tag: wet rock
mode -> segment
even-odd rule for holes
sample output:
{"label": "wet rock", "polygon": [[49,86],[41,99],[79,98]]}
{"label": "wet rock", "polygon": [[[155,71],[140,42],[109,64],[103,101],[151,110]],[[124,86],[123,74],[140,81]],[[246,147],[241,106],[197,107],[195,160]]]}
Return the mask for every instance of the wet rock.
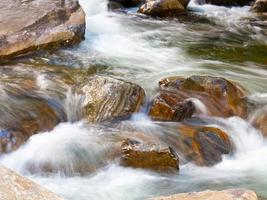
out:
{"label": "wet rock", "polygon": [[256,0],[253,4],[251,10],[258,13],[267,13],[267,0]]}
{"label": "wet rock", "polygon": [[35,0],[23,1],[11,0],[9,1],[0,1],[0,60],[31,52],[43,48],[47,48],[51,49],[59,46],[72,44],[78,42],[84,38],[85,28],[85,15],[77,0],[63,0],[59,1],[53,0]]}
{"label": "wet rock", "polygon": [[253,112],[250,118],[250,122],[251,122],[253,126],[260,130],[263,135],[266,136],[267,136],[267,105],[263,106],[262,106]]}
{"label": "wet rock", "polygon": [[211,4],[212,4],[220,6],[243,6],[248,5],[253,1],[249,0],[206,0],[206,3]]}
{"label": "wet rock", "polygon": [[41,199],[46,200],[62,200],[64,199],[60,197],[53,193],[49,191],[45,188],[39,185],[24,177],[19,175],[11,170],[6,168],[2,166],[0,166],[0,198],[4,200],[26,200],[24,199],[31,200],[37,200]]}
{"label": "wet rock", "polygon": [[60,70],[49,67],[33,66],[21,64],[9,65],[1,66],[0,71],[1,74],[0,83],[0,153],[5,153],[16,149],[28,139],[31,135],[41,132],[47,131],[52,129],[59,123],[67,120],[64,103],[66,98],[65,94],[69,89],[72,82],[67,70],[63,67]]}
{"label": "wet rock", "polygon": [[144,101],[145,93],[143,89],[139,86],[133,83],[128,82],[121,80],[109,77],[101,76],[95,76],[91,77],[80,85],[75,88],[75,92],[81,95],[84,95],[84,112],[85,116],[89,122],[97,122],[111,120],[120,118],[121,119],[128,118],[131,114],[140,110],[141,106]]}
{"label": "wet rock", "polygon": [[112,6],[114,9],[115,4],[116,6],[116,8],[121,7],[121,6],[126,8],[131,7],[135,7],[141,4],[144,0],[109,0],[109,6]]}
{"label": "wet rock", "polygon": [[[228,117],[236,115],[243,118],[247,118],[247,113],[246,92],[240,86],[229,81],[223,78],[207,76],[192,76],[188,78],[176,77],[171,77],[163,79],[159,82],[160,91],[154,99],[150,108],[149,114],[153,119],[162,120],[181,120],[192,116],[193,112],[199,109],[194,102],[197,101],[204,105],[205,109],[199,111],[211,116]],[[192,107],[192,101],[194,104]]]}
{"label": "wet rock", "polygon": [[155,99],[154,99],[149,112],[149,116],[154,120],[165,121],[182,121],[183,119],[190,118],[194,114],[195,108],[192,101],[188,100],[184,100],[178,101],[176,100],[180,97],[174,93],[167,92],[165,91],[161,91]]}
{"label": "wet rock", "polygon": [[181,154],[184,159],[188,161],[192,161],[196,164],[202,166],[211,166],[221,161],[222,159],[222,155],[232,153],[234,148],[231,142],[229,137],[226,133],[219,129],[214,127],[200,126],[194,126],[183,124],[178,126],[179,135],[173,145]]}
{"label": "wet rock", "polygon": [[141,168],[153,170],[158,171],[178,171],[179,169],[179,160],[173,149],[165,145],[161,144],[147,144],[139,142],[139,141],[127,139],[122,144],[121,156],[120,163],[124,166],[136,168]]}
{"label": "wet rock", "polygon": [[209,199],[216,200],[256,200],[258,199],[256,194],[254,191],[243,189],[227,189],[229,190],[216,191],[212,191],[210,190],[199,192],[183,193],[170,196],[153,198],[153,200],[205,200]]}
{"label": "wet rock", "polygon": [[155,17],[170,17],[180,15],[185,13],[186,12],[186,8],[189,2],[188,0],[146,0],[146,2],[139,8],[138,12],[143,13],[141,14],[149,15]]}

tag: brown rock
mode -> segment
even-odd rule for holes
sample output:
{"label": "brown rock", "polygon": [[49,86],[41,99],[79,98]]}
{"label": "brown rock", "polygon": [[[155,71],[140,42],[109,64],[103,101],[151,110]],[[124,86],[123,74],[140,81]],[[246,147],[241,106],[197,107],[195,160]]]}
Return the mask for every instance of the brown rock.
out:
{"label": "brown rock", "polygon": [[267,11],[267,0],[256,0],[253,4],[251,10],[258,13],[266,13]]}
{"label": "brown rock", "polygon": [[256,193],[250,190],[242,189],[228,189],[230,190],[216,191],[210,191],[210,190],[199,192],[183,193],[170,196],[166,197],[160,197],[152,199],[154,200],[256,200],[258,199]]}
{"label": "brown rock", "polygon": [[233,150],[233,145],[230,140],[229,136],[224,132],[217,128],[204,126],[194,126],[183,124],[178,127],[179,137],[178,135],[177,140],[173,146],[177,148],[177,149],[187,161],[193,161],[195,164],[203,166],[211,166],[221,161],[222,159],[222,155],[231,153]]}
{"label": "brown rock", "polygon": [[[207,108],[208,114],[212,116],[229,117],[235,115],[246,118],[247,114],[247,106],[245,98],[246,92],[239,86],[223,78],[214,77],[206,76],[192,76],[188,78],[176,77],[171,77],[163,79],[159,82],[160,90],[157,96],[153,101],[150,109],[149,114],[153,119],[162,120],[172,120],[175,118],[181,120],[187,117],[191,117],[193,113],[194,109],[191,103],[189,103],[191,98],[200,100]],[[174,117],[174,112],[176,115],[181,117]]]}
{"label": "brown rock", "polygon": [[146,2],[139,8],[138,12],[155,17],[167,17],[180,15],[185,13],[186,12],[186,8],[189,2],[188,0],[146,0]]}
{"label": "brown rock", "polygon": [[80,94],[84,95],[84,108],[85,116],[89,122],[97,122],[116,119],[117,118],[128,118],[131,114],[140,110],[141,106],[144,101],[145,93],[143,89],[139,86],[133,83],[128,82],[121,80],[109,77],[99,76],[93,76],[86,81],[80,85],[76,87],[76,92]]}
{"label": "brown rock", "polygon": [[179,170],[179,160],[177,156],[171,148],[162,144],[161,145],[157,144],[147,144],[141,143],[135,140],[126,139],[122,144],[121,157],[120,161],[123,166],[127,166],[136,168],[140,168],[149,169],[157,171],[175,171]]}
{"label": "brown rock", "polygon": [[63,45],[67,45],[78,42],[84,38],[85,28],[85,15],[77,0],[37,0],[23,1],[11,0],[9,1],[0,1],[0,60],[2,59],[9,58],[36,50],[40,48],[54,48]]}
{"label": "brown rock", "polygon": [[263,135],[266,136],[267,136],[267,106],[265,105],[266,106],[261,106],[253,112],[250,118],[250,122],[254,125],[253,126],[260,130]]}
{"label": "brown rock", "polygon": [[186,118],[190,118],[194,114],[195,108],[192,101],[188,100],[184,100],[178,101],[179,97],[176,93],[173,93],[165,91],[161,91],[156,97],[153,101],[153,102],[149,111],[149,115],[153,120],[166,121],[181,121]]}
{"label": "brown rock", "polygon": [[0,199],[5,200],[38,200],[42,199],[43,200],[62,200],[64,199],[60,197],[41,186],[22,176],[14,172],[13,171],[2,166],[0,166]]}
{"label": "brown rock", "polygon": [[[66,69],[62,67],[59,71],[52,68],[29,66],[31,65],[18,64],[20,65],[9,65],[1,66],[0,71],[1,74],[0,83],[0,153],[7,152],[14,150],[26,141],[31,135],[41,132],[51,130],[59,123],[67,120],[64,105],[65,95],[70,86],[68,85],[69,83],[68,73]],[[41,76],[43,80],[39,80]]]}

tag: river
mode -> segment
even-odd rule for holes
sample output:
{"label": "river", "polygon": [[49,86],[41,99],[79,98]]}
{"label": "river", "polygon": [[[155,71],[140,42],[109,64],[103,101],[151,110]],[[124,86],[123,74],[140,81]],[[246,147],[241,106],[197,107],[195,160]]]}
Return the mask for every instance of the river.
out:
{"label": "river", "polygon": [[[190,14],[176,19],[154,19],[136,14],[137,7],[123,12],[112,12],[107,10],[107,0],[80,0],[81,4],[86,13],[86,39],[79,45],[75,47],[58,51],[53,54],[40,54],[29,59],[45,62],[56,66],[64,65],[76,68],[84,68],[97,67],[101,73],[125,79],[139,84],[144,88],[148,96],[154,95],[159,79],[171,75],[187,76],[200,74],[224,77],[237,82],[244,86],[250,93],[250,99],[267,104],[267,19],[257,17],[249,11],[249,7],[237,7],[229,8],[210,5],[198,5],[192,1],[189,5]],[[112,139],[106,137],[108,133],[116,134],[117,130],[95,125],[89,125],[82,121],[61,123],[50,132],[35,135],[24,145],[14,152],[2,157],[0,163],[11,168],[37,182],[69,200],[83,200],[87,199],[106,200],[131,200],[144,199],[156,196],[208,189],[224,189],[234,187],[243,187],[252,189],[263,198],[267,198],[267,139],[263,138],[260,132],[254,128],[247,122],[237,117],[232,117],[227,119],[213,118],[215,125],[228,132],[236,147],[235,153],[224,157],[222,162],[212,167],[199,167],[189,163],[181,166],[180,172],[172,175],[122,167],[115,161],[102,165],[104,155],[112,145]],[[138,113],[125,123],[150,134],[156,132],[158,136],[166,134],[164,125],[152,121],[143,113]],[[92,168],[93,172],[82,176],[73,174],[69,177],[63,172],[45,174],[38,170],[33,173],[29,171],[28,164],[37,166],[46,161],[52,162],[55,166],[62,167],[67,173],[75,172],[76,164]],[[79,101],[73,97],[69,101]]]}

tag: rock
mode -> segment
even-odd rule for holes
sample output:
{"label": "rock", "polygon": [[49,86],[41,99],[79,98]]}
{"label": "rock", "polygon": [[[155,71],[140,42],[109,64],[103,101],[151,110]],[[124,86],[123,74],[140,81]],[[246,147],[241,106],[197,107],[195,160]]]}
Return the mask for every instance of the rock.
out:
{"label": "rock", "polygon": [[171,171],[178,171],[179,169],[179,160],[173,149],[165,145],[151,144],[147,144],[141,143],[135,140],[132,140],[128,139],[123,142],[122,146],[120,163],[124,166],[136,168],[141,168],[153,170],[158,171],[162,171],[166,172]]}
{"label": "rock", "polygon": [[153,102],[149,111],[149,115],[153,120],[166,121],[182,121],[183,119],[190,118],[194,114],[195,108],[192,101],[189,100],[179,101],[176,100],[180,98],[174,93],[167,92],[165,91],[161,91],[156,97],[153,101]]}
{"label": "rock", "polygon": [[[113,5],[117,5],[116,7],[118,7],[118,6],[121,7],[122,5],[122,7],[128,8],[129,7],[135,7],[141,4],[144,0],[109,0],[109,6],[111,5],[115,6]],[[121,6],[120,6],[118,5],[121,5]]]}
{"label": "rock", "polygon": [[186,12],[186,8],[189,2],[188,0],[146,0],[146,2],[139,8],[138,12],[143,13],[141,14],[149,15],[155,17],[170,17],[180,15],[185,13]]}
{"label": "rock", "polygon": [[216,164],[222,160],[222,155],[232,153],[234,148],[231,142],[229,137],[226,133],[219,129],[214,127],[202,126],[194,126],[186,124],[182,124],[178,126],[178,132],[179,134],[176,140],[171,140],[176,142],[174,142],[173,146],[176,150],[180,152],[179,156],[187,161],[192,161],[196,164],[202,166],[211,166]]}
{"label": "rock", "polygon": [[121,118],[128,118],[131,114],[140,110],[141,106],[144,101],[145,93],[143,89],[139,86],[133,83],[128,82],[121,80],[109,77],[101,76],[95,76],[91,77],[85,81],[75,88],[75,92],[79,94],[84,95],[84,112],[85,116],[89,122],[99,122],[103,121],[116,119]]}
{"label": "rock", "polygon": [[67,120],[67,115],[65,111],[65,96],[73,81],[71,77],[69,77],[69,73],[74,72],[71,70],[69,71],[63,67],[59,69],[55,69],[51,67],[40,67],[22,64],[18,64],[14,65],[2,65],[0,69],[1,76],[0,80],[0,154],[3,153],[9,152],[16,149],[28,139],[31,135],[41,132],[47,131],[52,129],[59,123]]}
{"label": "rock", "polygon": [[227,189],[229,190],[215,191],[210,191],[210,190],[199,192],[183,193],[170,196],[166,197],[163,197],[153,198],[153,200],[256,200],[258,199],[256,194],[254,191],[243,189]]}
{"label": "rock", "polygon": [[60,197],[41,186],[22,176],[14,172],[13,171],[2,166],[0,166],[0,199],[7,200],[41,200],[39,199],[46,200],[62,200],[64,199]]}
{"label": "rock", "polygon": [[220,6],[243,6],[248,5],[250,4],[252,0],[206,0],[206,3],[211,4],[212,4]]}
{"label": "rock", "polygon": [[43,48],[49,48],[49,49],[64,45],[69,45],[78,42],[84,38],[85,30],[85,15],[77,0],[63,0],[59,1],[55,0],[33,0],[23,1],[11,0],[7,2],[5,1],[0,1],[0,60],[31,52]]}
{"label": "rock", "polygon": [[267,13],[267,0],[256,0],[253,4],[251,8],[252,11],[259,13]]}
{"label": "rock", "polygon": [[211,116],[228,117],[236,115],[243,118],[247,118],[247,105],[245,97],[246,93],[240,86],[222,78],[207,76],[192,76],[188,78],[176,77],[171,77],[163,79],[159,82],[160,91],[154,99],[149,110],[149,114],[152,119],[161,120],[182,120],[185,118],[191,117],[193,113],[197,108],[197,106],[191,104],[196,100],[200,101],[205,106],[207,110],[205,114],[207,114]]}
{"label": "rock", "polygon": [[249,120],[253,126],[260,130],[263,135],[263,136],[267,136],[267,105],[263,106],[262,106],[253,112],[251,118],[250,116],[250,120]]}

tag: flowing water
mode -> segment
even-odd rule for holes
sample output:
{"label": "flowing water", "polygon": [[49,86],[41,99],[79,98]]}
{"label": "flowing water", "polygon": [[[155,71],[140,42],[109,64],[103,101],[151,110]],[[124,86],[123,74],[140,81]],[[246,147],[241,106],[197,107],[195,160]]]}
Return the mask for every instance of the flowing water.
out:
{"label": "flowing water", "polygon": [[[76,47],[59,51],[52,54],[44,53],[22,59],[18,62],[50,64],[57,67],[66,66],[73,68],[86,68],[91,69],[98,73],[110,75],[138,83],[146,90],[147,96],[151,97],[156,91],[158,79],[171,75],[178,75],[187,76],[195,74],[219,76],[234,80],[242,85],[249,91],[251,99],[264,105],[267,103],[267,18],[254,15],[249,11],[249,7],[239,7],[229,8],[210,5],[198,5],[192,1],[189,6],[190,14],[176,19],[154,19],[137,14],[135,8],[120,12],[112,12],[107,10],[107,0],[81,0],[80,2],[86,13],[87,17],[86,40]],[[160,195],[168,195],[181,192],[198,191],[206,189],[222,189],[236,187],[243,187],[255,190],[260,197],[267,198],[267,141],[260,133],[247,122],[237,117],[225,119],[217,118],[204,118],[213,125],[221,128],[229,134],[236,147],[235,153],[224,157],[222,162],[212,167],[199,167],[189,163],[181,166],[180,172],[176,174],[162,174],[144,170],[127,168],[119,166],[116,160],[105,159],[120,137],[120,130],[110,125],[91,125],[81,121],[80,110],[81,98],[66,91],[67,97],[63,105],[66,109],[68,122],[62,123],[49,132],[35,135],[30,138],[28,142],[17,150],[2,157],[0,162],[39,183],[69,200],[102,199],[127,200],[144,199]],[[171,130],[167,130],[168,124],[152,122],[143,112],[135,115],[123,125],[146,133],[146,137],[160,139],[167,134],[171,134]],[[38,76],[39,88],[48,87],[52,84],[44,76]],[[42,166],[48,167],[47,163],[53,164],[54,170],[45,172]],[[201,111],[205,114],[205,107],[195,100]],[[265,110],[266,106],[255,113],[256,115]],[[83,174],[76,174],[78,168]],[[89,173],[80,169],[90,169]]]}

